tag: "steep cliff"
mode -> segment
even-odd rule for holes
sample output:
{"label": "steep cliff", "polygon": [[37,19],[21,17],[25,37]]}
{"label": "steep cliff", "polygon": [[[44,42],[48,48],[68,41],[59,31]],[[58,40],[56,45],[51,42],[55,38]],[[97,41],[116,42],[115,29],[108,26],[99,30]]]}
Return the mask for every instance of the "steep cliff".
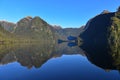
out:
{"label": "steep cliff", "polygon": [[[104,13],[100,14],[89,20],[85,27],[85,31],[84,32],[80,34],[81,39],[82,37],[83,43],[80,47],[85,50],[88,54],[89,55],[96,55],[98,57],[103,57],[105,62],[106,61],[109,59],[112,59],[111,62],[113,66],[117,66],[115,67],[120,70],[120,66],[119,68],[120,62],[120,42],[119,44],[120,40],[120,6],[116,12],[106,13]],[[92,57],[92,59],[96,59],[96,57]],[[104,54],[104,58],[103,56]]]}

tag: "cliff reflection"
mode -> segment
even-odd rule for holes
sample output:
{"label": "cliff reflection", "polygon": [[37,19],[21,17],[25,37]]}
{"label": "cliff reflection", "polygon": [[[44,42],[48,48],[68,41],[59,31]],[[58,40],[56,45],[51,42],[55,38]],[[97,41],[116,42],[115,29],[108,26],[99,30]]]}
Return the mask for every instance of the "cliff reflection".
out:
{"label": "cliff reflection", "polygon": [[[85,54],[90,62],[96,65],[97,66],[98,66],[106,70],[119,70],[120,72],[120,52],[119,54],[120,50],[119,47],[115,49],[115,47],[113,50],[109,47],[113,47],[115,46],[113,45],[108,45],[104,46],[105,44],[102,46],[102,44],[98,44],[94,43],[90,45],[86,44],[87,45],[83,44],[79,47],[82,48],[84,50]],[[117,50],[117,52],[113,52],[116,51]]]}

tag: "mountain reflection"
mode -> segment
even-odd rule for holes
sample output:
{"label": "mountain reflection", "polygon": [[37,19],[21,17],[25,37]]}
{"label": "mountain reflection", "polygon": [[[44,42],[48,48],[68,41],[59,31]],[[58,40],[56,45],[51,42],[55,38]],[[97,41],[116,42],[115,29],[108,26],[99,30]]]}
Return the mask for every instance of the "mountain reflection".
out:
{"label": "mountain reflection", "polygon": [[[82,43],[84,44],[80,45],[80,49],[81,48],[84,50],[85,54],[90,62],[96,65],[97,66],[98,66],[106,70],[119,70],[120,72],[120,55],[120,49],[118,48],[112,50],[112,49],[108,47],[114,47],[114,45],[108,45],[104,44],[104,45],[96,43],[92,43],[89,45],[90,44],[86,44]],[[117,51],[116,50],[119,50],[119,51],[116,52],[116,53],[113,51]]]}
{"label": "mountain reflection", "polygon": [[45,43],[39,43],[23,44],[9,45],[1,45],[0,48],[0,65],[4,65],[9,63],[16,62],[20,63],[23,66],[28,68],[32,68],[33,67],[38,68],[42,66],[45,62],[52,58],[60,57],[65,54],[66,55],[68,55],[79,54],[87,57],[89,61],[97,66],[106,70],[120,70],[120,57],[119,53],[113,54],[110,50],[104,49],[104,45],[102,48],[99,46],[95,46],[94,44],[88,47],[88,45],[81,45],[80,47],[76,46],[76,43],[69,43],[65,42],[60,44],[47,43],[47,42]]}
{"label": "mountain reflection", "polygon": [[59,57],[63,55],[63,54],[70,55],[75,54],[79,54],[84,55],[83,51],[77,46],[70,47],[66,45],[68,44],[66,43],[59,44],[45,43],[37,44],[39,43],[34,43],[32,44],[20,44],[8,46],[9,45],[1,45],[0,48],[1,52],[0,50],[0,64],[3,65],[14,62],[18,62],[19,63],[23,66],[28,67],[26,68],[31,68],[33,67],[38,68],[51,58],[55,57]]}

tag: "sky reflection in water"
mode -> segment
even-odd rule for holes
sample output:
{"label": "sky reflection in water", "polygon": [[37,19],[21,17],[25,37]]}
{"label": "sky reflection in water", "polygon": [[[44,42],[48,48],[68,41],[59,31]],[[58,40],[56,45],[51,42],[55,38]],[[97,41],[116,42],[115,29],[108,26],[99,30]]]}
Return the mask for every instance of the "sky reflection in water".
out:
{"label": "sky reflection in water", "polygon": [[34,79],[39,80],[82,80],[80,79],[85,80],[91,80],[89,79],[94,80],[118,80],[120,79],[120,75],[118,71],[113,70],[109,72],[106,72],[105,70],[98,67],[93,64],[90,63],[85,56],[79,55],[64,55],[62,56],[57,58],[53,58],[49,60],[45,63],[39,68],[34,68],[34,67],[30,69],[27,68],[20,65],[18,62],[10,63],[6,65],[1,66],[0,69],[0,79],[3,80],[36,80]]}

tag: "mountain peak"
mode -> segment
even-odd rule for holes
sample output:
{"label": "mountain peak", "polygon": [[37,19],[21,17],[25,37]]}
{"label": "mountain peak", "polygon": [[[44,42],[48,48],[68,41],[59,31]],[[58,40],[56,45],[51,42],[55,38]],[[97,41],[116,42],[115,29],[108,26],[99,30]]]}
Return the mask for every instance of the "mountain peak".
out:
{"label": "mountain peak", "polygon": [[56,29],[62,29],[62,27],[58,25],[53,25],[53,28]]}
{"label": "mountain peak", "polygon": [[103,10],[101,14],[106,14],[111,12],[107,10]]}
{"label": "mountain peak", "polygon": [[32,17],[30,16],[28,16],[24,18],[27,18],[25,19],[32,20]]}
{"label": "mountain peak", "polygon": [[47,23],[47,22],[38,16],[36,16],[32,19],[38,21],[39,21],[43,23]]}
{"label": "mountain peak", "polygon": [[31,16],[27,16],[23,18],[19,21],[17,22],[24,21],[31,21],[33,18]]}
{"label": "mountain peak", "polygon": [[38,16],[33,17],[35,18],[42,19]]}
{"label": "mountain peak", "polygon": [[48,23],[38,16],[35,16],[32,20],[32,24],[36,25],[37,26],[43,26],[48,25]]}

